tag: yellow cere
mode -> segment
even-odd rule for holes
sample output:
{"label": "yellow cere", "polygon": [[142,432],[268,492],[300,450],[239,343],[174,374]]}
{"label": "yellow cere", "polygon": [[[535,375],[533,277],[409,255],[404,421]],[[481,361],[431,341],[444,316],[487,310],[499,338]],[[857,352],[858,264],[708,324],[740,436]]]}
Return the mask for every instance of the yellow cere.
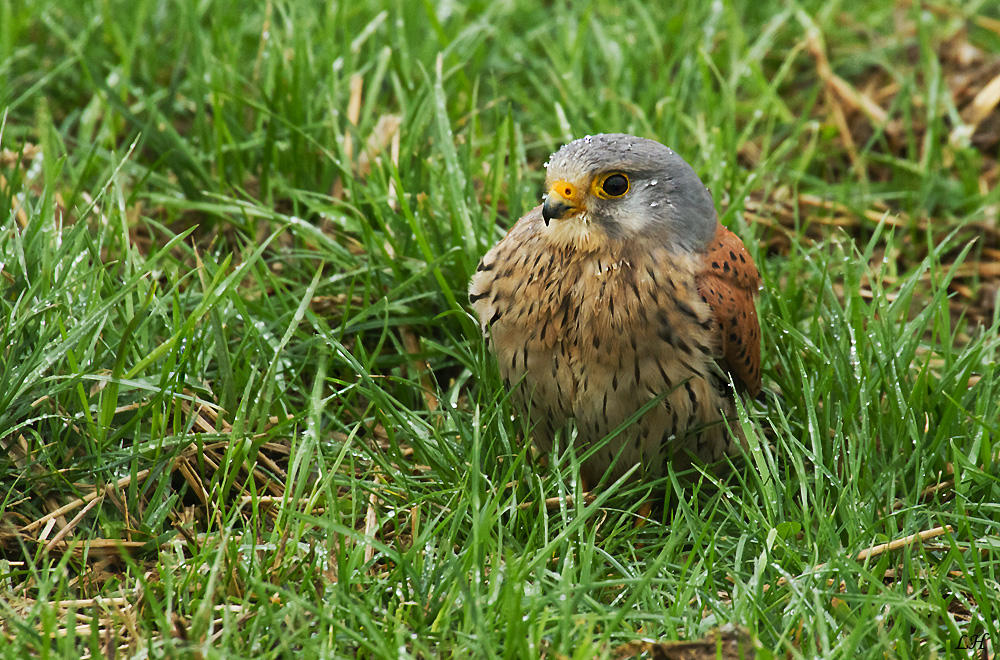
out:
{"label": "yellow cere", "polygon": [[576,192],[575,188],[571,183],[561,180],[554,183],[551,190],[568,200],[573,198]]}

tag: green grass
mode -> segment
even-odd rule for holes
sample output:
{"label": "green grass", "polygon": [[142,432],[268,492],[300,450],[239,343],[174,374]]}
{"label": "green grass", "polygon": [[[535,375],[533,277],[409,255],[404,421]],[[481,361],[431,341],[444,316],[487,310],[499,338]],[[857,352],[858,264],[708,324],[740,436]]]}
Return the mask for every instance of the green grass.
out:
{"label": "green grass", "polygon": [[[613,657],[621,644],[697,638],[728,622],[747,628],[774,657],[951,658],[967,636],[985,635],[1000,645],[1000,486],[995,445],[1000,431],[1000,313],[996,298],[997,149],[951,138],[961,111],[949,90],[955,66],[941,54],[952,38],[999,53],[998,11],[987,2],[887,7],[884,2],[580,3],[353,3],[0,1],[0,283],[0,658],[155,657],[252,658]],[[529,433],[507,404],[492,361],[465,304],[467,282],[479,258],[540,195],[546,156],[574,136],[620,130],[658,138],[691,161],[761,268],[765,398],[740,416],[753,450],[724,477],[671,475],[659,485],[610,485],[584,503],[570,453],[557,453],[542,467],[520,439]],[[831,113],[838,100],[821,81],[807,36],[825,47],[833,72],[859,89],[898,87],[883,101],[891,126],[854,116],[853,153]],[[869,547],[947,525],[953,532],[860,559]],[[652,518],[638,526],[640,505],[654,501]],[[352,78],[362,91],[351,123]],[[398,119],[398,163],[389,157]],[[812,195],[836,207],[803,204]]]}

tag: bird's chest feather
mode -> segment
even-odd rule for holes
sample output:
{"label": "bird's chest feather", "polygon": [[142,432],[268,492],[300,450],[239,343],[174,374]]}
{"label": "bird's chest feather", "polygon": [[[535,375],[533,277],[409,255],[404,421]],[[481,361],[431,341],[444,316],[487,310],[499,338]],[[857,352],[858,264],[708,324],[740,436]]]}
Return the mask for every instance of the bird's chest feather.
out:
{"label": "bird's chest feather", "polygon": [[652,396],[706,371],[719,350],[709,322],[710,312],[698,296],[693,277],[694,258],[644,246],[641,254],[586,253],[522,240],[517,251],[509,250],[502,241],[484,260],[483,270],[473,280],[474,307],[491,337],[491,345],[498,358],[501,374],[509,385],[519,383],[523,397],[556,423],[567,417],[596,415],[595,423],[608,424],[626,418]]}

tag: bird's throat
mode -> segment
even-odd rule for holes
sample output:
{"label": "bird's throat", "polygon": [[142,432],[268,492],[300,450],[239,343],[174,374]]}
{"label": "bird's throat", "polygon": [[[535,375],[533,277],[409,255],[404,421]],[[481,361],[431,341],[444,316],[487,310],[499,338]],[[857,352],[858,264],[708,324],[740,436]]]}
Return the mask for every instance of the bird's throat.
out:
{"label": "bird's throat", "polygon": [[547,227],[542,226],[542,235],[545,241],[555,248],[562,250],[576,251],[583,254],[609,249],[609,240],[604,231],[587,218],[586,214],[580,214],[564,219],[552,220]]}

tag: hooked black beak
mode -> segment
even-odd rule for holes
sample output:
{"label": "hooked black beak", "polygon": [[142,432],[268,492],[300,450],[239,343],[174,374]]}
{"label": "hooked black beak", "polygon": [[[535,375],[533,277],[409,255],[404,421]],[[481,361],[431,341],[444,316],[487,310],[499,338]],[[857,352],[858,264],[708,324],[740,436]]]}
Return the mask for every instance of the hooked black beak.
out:
{"label": "hooked black beak", "polygon": [[563,219],[573,207],[563,199],[553,199],[553,195],[549,194],[545,199],[542,210],[542,215],[547,227],[552,219]]}

